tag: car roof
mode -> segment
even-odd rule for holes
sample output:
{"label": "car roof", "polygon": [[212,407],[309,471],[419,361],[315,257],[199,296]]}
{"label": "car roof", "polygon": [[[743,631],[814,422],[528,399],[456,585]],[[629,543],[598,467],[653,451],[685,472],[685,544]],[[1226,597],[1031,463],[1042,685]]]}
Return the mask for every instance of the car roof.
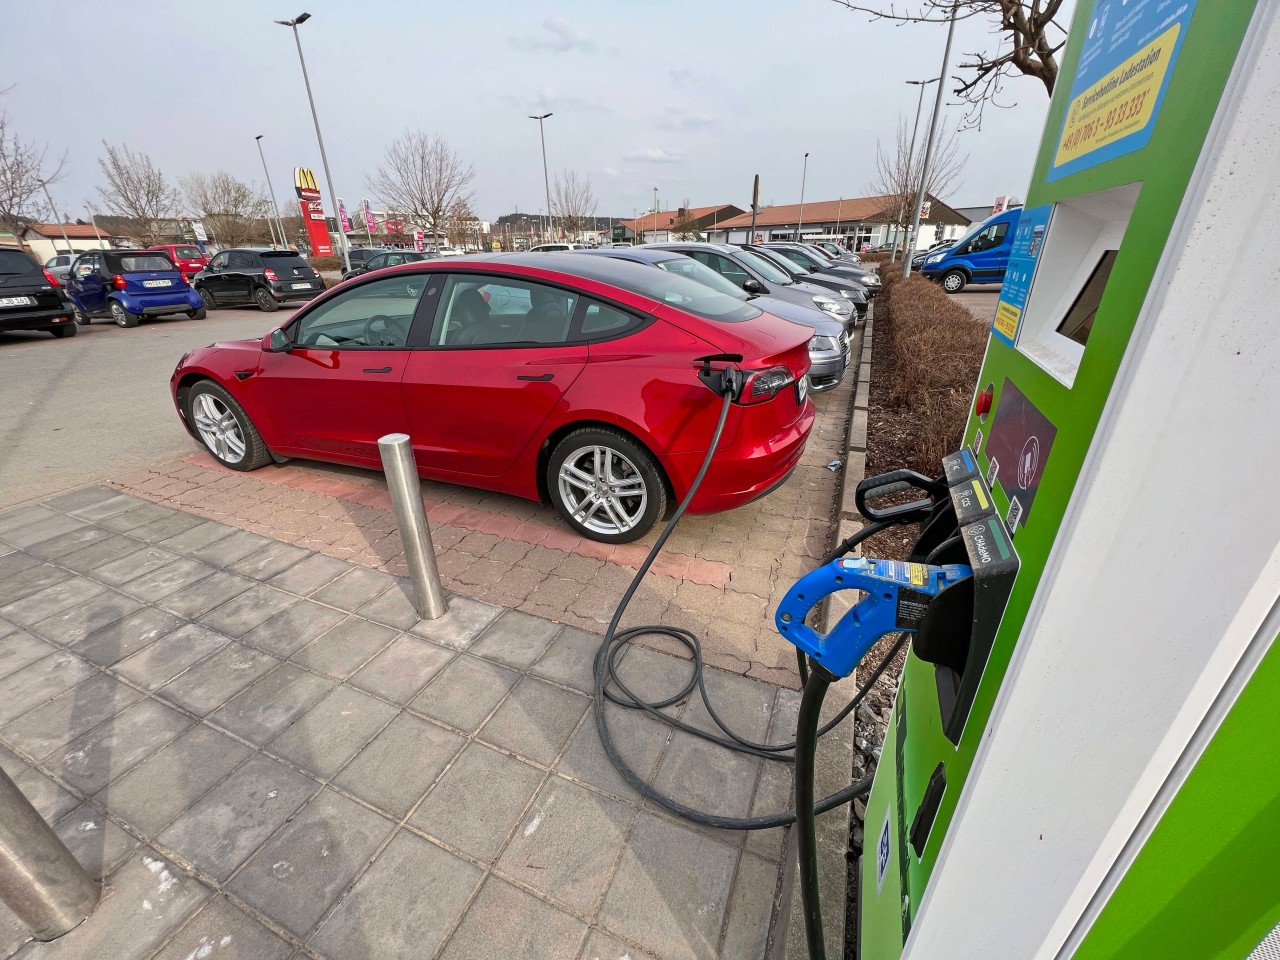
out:
{"label": "car roof", "polygon": [[700,241],[672,241],[664,243],[649,245],[656,249],[673,249],[686,247],[732,253],[740,249],[734,245]]}
{"label": "car roof", "polygon": [[684,259],[684,255],[672,250],[660,249],[630,248],[613,249],[608,248],[578,250],[574,252],[580,255],[611,258],[649,264],[655,264],[676,259]]}

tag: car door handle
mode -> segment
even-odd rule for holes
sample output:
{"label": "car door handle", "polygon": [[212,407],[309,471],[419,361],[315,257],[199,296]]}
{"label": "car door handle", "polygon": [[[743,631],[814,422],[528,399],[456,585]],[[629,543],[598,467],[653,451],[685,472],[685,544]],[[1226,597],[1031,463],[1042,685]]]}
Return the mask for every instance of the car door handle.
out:
{"label": "car door handle", "polygon": [[544,382],[552,380],[554,375],[550,373],[539,375],[517,375],[517,380],[527,381]]}
{"label": "car door handle", "polygon": [[386,366],[381,368],[364,368],[364,373],[371,374],[386,374],[392,371],[392,366]]}

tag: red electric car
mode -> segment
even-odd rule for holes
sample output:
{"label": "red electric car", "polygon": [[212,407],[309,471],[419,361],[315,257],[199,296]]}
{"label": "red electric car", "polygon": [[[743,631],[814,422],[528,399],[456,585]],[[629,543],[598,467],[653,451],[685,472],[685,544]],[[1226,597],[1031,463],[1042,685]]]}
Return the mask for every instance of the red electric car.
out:
{"label": "red electric car", "polygon": [[300,309],[284,326],[259,339],[215,344],[184,355],[171,377],[172,397],[188,431],[230,469],[253,470],[279,458],[300,457],[379,468],[378,437],[398,432],[410,435],[421,476],[551,502],[578,532],[595,540],[618,543],[639,539],[687,491],[706,453],[722,405],[719,396],[699,378],[700,356],[739,354],[746,381],[731,409],[717,454],[690,510],[705,513],[734,508],[764,495],[785,480],[800,459],[815,413],[806,392],[810,330],[685,278],[621,260],[543,253],[428,261],[375,271],[337,286]]}

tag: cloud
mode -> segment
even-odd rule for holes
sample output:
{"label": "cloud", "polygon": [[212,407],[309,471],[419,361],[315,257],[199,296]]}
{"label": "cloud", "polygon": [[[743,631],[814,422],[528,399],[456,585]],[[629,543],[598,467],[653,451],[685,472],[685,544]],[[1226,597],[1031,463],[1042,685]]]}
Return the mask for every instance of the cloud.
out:
{"label": "cloud", "polygon": [[682,132],[692,132],[709,129],[718,125],[718,121],[714,118],[706,115],[689,113],[678,107],[668,107],[660,117],[655,121],[655,125],[660,129]]}
{"label": "cloud", "polygon": [[704,80],[704,75],[697,71],[687,68],[676,68],[668,71],[671,81],[678,85],[694,85],[700,83]]}
{"label": "cloud", "polygon": [[527,113],[544,113],[549,111],[571,113],[607,113],[609,109],[602,101],[575,95],[559,95],[549,90],[504,93],[498,97],[501,102]]}
{"label": "cloud", "polygon": [[542,33],[531,36],[511,36],[507,39],[515,48],[532,52],[568,53],[576,51],[590,55],[595,54],[598,48],[596,42],[559,17],[550,17],[541,22]]}
{"label": "cloud", "polygon": [[623,160],[630,162],[660,164],[675,164],[683,161],[683,155],[672,153],[660,148],[647,148],[640,151],[623,155]]}

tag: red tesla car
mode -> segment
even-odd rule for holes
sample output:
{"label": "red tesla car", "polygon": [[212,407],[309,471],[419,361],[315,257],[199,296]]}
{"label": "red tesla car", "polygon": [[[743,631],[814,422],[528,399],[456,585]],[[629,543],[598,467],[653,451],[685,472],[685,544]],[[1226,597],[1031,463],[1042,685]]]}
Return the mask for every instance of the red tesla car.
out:
{"label": "red tesla car", "polygon": [[690,509],[705,513],[735,508],[767,493],[788,477],[800,458],[815,416],[806,392],[809,330],[690,280],[630,262],[565,254],[525,254],[412,263],[363,275],[331,289],[263,338],[215,344],[184,355],[171,377],[172,397],[188,431],[230,469],[253,470],[279,458],[300,457],[379,468],[378,437],[398,431],[410,435],[421,476],[552,503],[578,533],[615,544],[640,538],[687,491],[707,450],[721,407],[720,397],[699,379],[699,356],[739,354],[746,381],[730,412],[718,453]]}

